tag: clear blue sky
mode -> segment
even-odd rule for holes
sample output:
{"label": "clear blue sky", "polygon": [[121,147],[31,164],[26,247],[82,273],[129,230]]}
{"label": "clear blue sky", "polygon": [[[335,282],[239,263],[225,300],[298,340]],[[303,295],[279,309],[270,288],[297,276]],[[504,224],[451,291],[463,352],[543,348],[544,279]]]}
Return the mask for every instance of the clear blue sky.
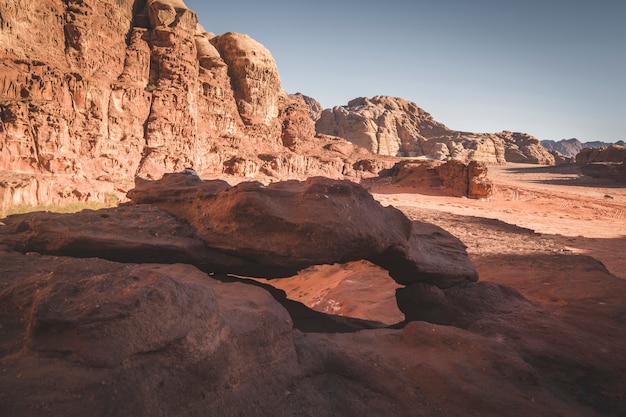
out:
{"label": "clear blue sky", "polygon": [[401,97],[414,102],[452,129],[479,132],[516,131],[527,132],[541,139],[577,138],[583,141],[601,140],[608,141],[626,140],[626,0],[387,0],[383,1],[321,0],[305,2],[273,0],[267,1],[219,1],[185,0],[185,4],[196,13],[205,30],[219,34],[230,31],[246,33],[269,49],[276,60],[284,89],[290,93],[300,92],[316,99],[326,108],[345,104],[353,98],[386,95]]}

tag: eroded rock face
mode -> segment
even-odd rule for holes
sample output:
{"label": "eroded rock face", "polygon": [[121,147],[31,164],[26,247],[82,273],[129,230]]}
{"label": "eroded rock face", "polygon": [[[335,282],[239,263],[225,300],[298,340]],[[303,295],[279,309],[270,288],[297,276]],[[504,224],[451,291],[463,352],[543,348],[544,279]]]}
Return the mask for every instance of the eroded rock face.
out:
{"label": "eroded rock face", "polygon": [[425,156],[439,160],[456,159],[466,162],[473,160],[494,164],[505,163],[503,141],[494,135],[477,134],[453,131],[435,120],[429,114],[412,102],[399,98],[384,96],[377,96],[372,98],[360,98],[350,101],[348,105],[324,110],[320,118],[316,123],[316,130],[321,133],[340,136],[377,154],[408,157]]}
{"label": "eroded rock face", "polygon": [[417,187],[424,186],[432,188],[440,187],[446,189],[454,195],[478,199],[487,198],[493,193],[493,185],[487,177],[487,168],[485,164],[473,161],[466,165],[456,160],[451,160],[446,162],[427,160],[405,160],[398,162],[388,173],[393,177],[395,184],[400,186]]}
{"label": "eroded rock face", "polygon": [[[134,198],[143,204],[127,204],[116,208],[65,215],[41,212],[6,217],[0,224],[0,408],[11,416],[30,416],[44,410],[48,414],[87,415],[98,409],[114,415],[262,415],[414,416],[416,407],[431,414],[504,416],[514,406],[523,415],[554,416],[601,416],[622,409],[624,360],[618,360],[622,342],[617,334],[611,343],[565,321],[561,312],[530,302],[513,289],[487,282],[474,282],[473,269],[460,242],[435,225],[410,221],[393,208],[380,206],[357,184],[316,178],[306,182],[288,181],[265,187],[256,182],[231,186],[222,181],[202,181],[194,174],[170,174],[159,181],[138,180]],[[407,319],[392,329],[376,323],[316,313],[285,297],[285,292],[222,272],[280,276],[306,262],[347,259],[360,256],[384,267],[403,286],[397,290],[397,303]],[[613,279],[613,306],[625,286],[596,261],[597,279]],[[618,310],[612,309],[597,316],[616,322]]]}
{"label": "eroded rock face", "polygon": [[581,165],[589,163],[600,162],[620,163],[626,159],[626,146],[614,145],[603,148],[584,148],[577,154],[575,159],[577,164]]}
{"label": "eroded rock face", "polygon": [[[246,35],[230,33],[217,37],[200,26],[195,13],[178,0],[68,2],[60,0],[48,0],[40,8],[27,1],[2,1],[0,80],[0,171],[30,175],[23,185],[3,189],[4,201],[34,201],[36,205],[75,201],[102,201],[112,195],[122,199],[136,175],[148,178],[159,178],[166,172],[180,171],[188,165],[205,174],[221,174],[229,169],[228,162],[237,156],[251,161],[249,169],[234,174],[248,177],[259,174],[284,178],[299,178],[322,173],[334,177],[343,175],[344,165],[351,164],[348,156],[329,155],[322,151],[295,154],[290,147],[315,135],[313,122],[308,116],[308,107],[299,99],[288,96],[282,89],[275,62],[267,49]],[[18,195],[32,183],[40,184],[49,192]],[[272,170],[261,171],[265,162],[259,155],[279,161]]]}
{"label": "eroded rock face", "polygon": [[316,124],[316,130],[321,133],[340,136],[377,154],[410,157],[425,156],[437,160],[445,160],[454,159],[466,163],[474,161],[490,164],[499,164],[507,162],[521,162],[554,165],[554,157],[542,147],[538,140],[529,135],[521,133],[504,132],[493,134],[454,131],[434,120],[432,116],[416,105],[404,99],[385,96],[377,96],[372,98],[360,98],[350,101],[347,105],[324,110]]}
{"label": "eroded rock face", "polygon": [[589,176],[597,178],[609,178],[621,182],[626,182],[626,147],[614,144],[605,148],[584,148],[577,154],[575,159],[577,164],[581,166],[582,173]]}
{"label": "eroded rock face", "polygon": [[[190,223],[196,230],[197,235],[211,248],[247,260],[247,265],[231,266],[228,272],[268,278],[294,275],[300,270],[310,265],[341,263],[363,259],[370,260],[390,271],[392,278],[402,284],[423,280],[445,288],[467,280],[476,280],[477,276],[460,241],[442,229],[425,223],[409,221],[401,212],[392,207],[382,207],[363,187],[351,182],[315,177],[304,182],[294,181],[279,182],[266,186],[257,182],[242,183],[223,191],[215,192],[215,182],[181,174],[170,174],[160,181],[146,181],[138,179],[135,189],[129,192],[130,199],[137,204],[152,204]],[[181,190],[176,184],[182,176],[188,181],[195,182],[195,186]],[[174,198],[172,188],[177,194]]]}
{"label": "eroded rock face", "polygon": [[[469,282],[446,289],[419,282],[404,288],[398,298],[410,321],[401,329],[361,329],[355,333],[335,333],[335,321],[306,334],[294,329],[294,320],[268,292],[256,286],[217,280],[190,265],[107,261],[103,259],[16,253],[1,245],[0,252],[0,410],[14,417],[30,416],[43,410],[54,415],[87,415],[98,409],[116,415],[212,415],[291,416],[304,413],[314,416],[378,416],[383,415],[414,416],[416,407],[433,414],[502,416],[514,406],[521,414],[543,416],[600,416],[620,409],[623,399],[605,396],[622,391],[624,362],[607,359],[612,354],[604,342],[563,322],[551,311],[530,303],[513,290],[493,284]],[[157,219],[168,216],[154,207],[144,213],[164,235],[145,227],[127,231],[129,236],[145,231],[157,240],[176,237],[183,229],[164,229]],[[68,215],[67,225],[90,226],[80,222],[80,215],[113,219],[116,210]],[[138,253],[129,249],[126,256]]]}
{"label": "eroded rock face", "polygon": [[213,42],[228,66],[240,115],[247,124],[270,124],[276,119],[280,110],[280,101],[285,94],[282,89],[276,64],[270,52],[262,45],[245,34],[230,32],[215,38]]}
{"label": "eroded rock face", "polygon": [[528,134],[517,132],[504,131],[496,134],[499,137],[503,139],[505,146],[505,157],[507,162],[526,163],[546,165],[555,165],[556,161],[554,155],[552,154],[542,146],[539,140]]}
{"label": "eroded rock face", "polygon": [[[0,410],[15,417],[29,416],[42,411],[56,415],[87,415],[98,409],[113,415],[210,415],[290,416],[304,413],[314,416],[380,416],[390,412],[398,416],[414,416],[416,406],[423,410],[446,410],[455,415],[469,412],[490,416],[504,415],[513,406],[524,414],[542,416],[571,416],[594,415],[554,397],[542,384],[540,374],[513,348],[491,337],[452,327],[415,321],[402,330],[380,329],[346,334],[302,333],[293,329],[290,316],[266,291],[247,284],[219,282],[189,265],[137,264],[0,251],[0,367]],[[472,375],[471,381],[449,377],[460,369]]]}

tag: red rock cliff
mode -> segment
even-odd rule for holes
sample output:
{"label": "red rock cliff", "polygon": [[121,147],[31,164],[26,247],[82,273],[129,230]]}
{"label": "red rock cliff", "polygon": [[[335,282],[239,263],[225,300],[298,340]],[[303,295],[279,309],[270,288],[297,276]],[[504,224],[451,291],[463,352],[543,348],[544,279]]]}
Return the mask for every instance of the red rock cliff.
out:
{"label": "red rock cliff", "polygon": [[207,32],[198,24],[197,16],[180,0],[46,0],[36,3],[26,0],[0,0],[0,172],[0,208],[18,204],[54,204],[72,199],[101,201],[114,194],[126,192],[136,175],[152,178],[190,166],[203,173],[231,173],[252,177],[260,172],[294,176],[310,174],[342,175],[345,155],[331,155],[322,162],[318,156],[295,154],[286,147],[316,135],[302,98],[288,96],[282,89],[278,72],[271,52],[245,34],[229,33],[217,36]]}

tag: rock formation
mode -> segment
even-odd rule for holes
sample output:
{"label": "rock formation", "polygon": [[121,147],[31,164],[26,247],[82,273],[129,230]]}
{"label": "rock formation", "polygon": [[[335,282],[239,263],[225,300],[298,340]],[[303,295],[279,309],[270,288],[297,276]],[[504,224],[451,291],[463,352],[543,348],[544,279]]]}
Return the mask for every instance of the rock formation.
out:
{"label": "rock formation", "polygon": [[385,174],[390,175],[397,186],[422,187],[445,189],[457,196],[481,199],[489,197],[493,192],[493,186],[487,177],[487,168],[484,164],[474,161],[466,165],[456,160],[451,160],[446,162],[427,160],[404,160],[399,162]]}
{"label": "rock formation", "polygon": [[426,112],[415,104],[400,98],[384,96],[377,96],[372,98],[358,98],[349,102],[347,106],[342,106],[324,110],[316,124],[316,130],[321,133],[342,137],[377,154],[410,157],[424,156],[438,160],[454,159],[466,163],[474,161],[490,164],[499,164],[507,162],[521,162],[553,165],[555,161],[553,156],[542,147],[538,140],[529,135],[521,133],[503,132],[492,134],[463,132],[455,131],[436,121]]}
{"label": "rock formation", "polygon": [[[95,201],[123,198],[137,175],[151,179],[189,166],[206,175],[229,173],[247,177],[262,175],[277,178],[304,178],[310,175],[337,177],[353,173],[351,155],[325,151],[324,146],[340,140],[314,140],[314,126],[309,116],[309,108],[300,97],[290,97],[282,89],[276,65],[269,51],[245,34],[229,33],[218,36],[204,30],[198,23],[197,16],[180,0],[63,1],[49,0],[41,8],[25,0],[1,0],[0,101],[0,169],[3,173],[0,194],[2,210],[17,204],[56,204],[70,200]],[[302,140],[312,140],[317,147],[314,152],[293,151]]]}
{"label": "rock formation", "polygon": [[421,222],[411,222],[399,211],[391,207],[383,207],[363,188],[353,182],[314,177],[304,182],[292,181],[274,183],[267,186],[257,182],[246,182],[230,188],[224,181],[203,181],[197,177],[183,174],[169,174],[159,181],[137,180],[136,188],[128,193],[133,203],[154,205],[186,221],[195,228],[195,235],[217,253],[228,255],[226,264],[221,265],[217,262],[209,268],[219,271],[268,278],[290,276],[311,265],[341,263],[363,259],[369,260],[389,270],[391,277],[403,286],[415,282],[428,282],[444,288],[466,281],[474,281],[478,278],[459,240],[443,230]]}
{"label": "rock formation", "polygon": [[0,49],[0,214],[17,205],[55,205],[76,201],[108,202],[122,200],[136,177],[153,179],[191,166],[204,176],[230,175],[261,180],[303,179],[314,175],[356,179],[375,175],[398,161],[380,156],[426,156],[439,160],[456,159],[465,163],[474,160],[496,165],[509,160],[550,163],[550,158],[541,154],[532,138],[517,134],[478,134],[452,131],[410,101],[388,97],[352,100],[349,105],[323,111],[317,101],[301,94],[288,95],[281,86],[279,73],[272,55],[263,45],[243,34],[230,32],[218,36],[205,30],[182,0],[91,0],[77,1],[47,0],[41,8],[25,0],[0,0]]}
{"label": "rock formation", "polygon": [[610,178],[622,182],[626,182],[626,147],[614,144],[605,148],[583,148],[575,157],[576,164],[580,165],[582,173],[592,177],[601,178]]}
{"label": "rock formation", "polygon": [[[624,361],[615,359],[623,341],[613,345],[575,328],[551,309],[529,302],[515,290],[488,282],[474,282],[475,272],[460,242],[438,227],[409,220],[397,210],[377,204],[358,184],[314,178],[306,182],[288,181],[266,186],[251,181],[233,187],[222,181],[202,181],[192,173],[167,175],[162,181],[140,181],[131,195],[137,204],[67,215],[39,212],[6,217],[0,225],[0,411],[8,416],[55,415],[120,415],[323,416],[414,416],[417,409],[427,415],[508,415],[513,407],[519,415],[556,416],[612,416],[622,405]],[[281,276],[306,263],[368,258],[389,269],[390,275],[403,284],[397,291],[398,304],[407,319],[390,329],[377,323],[327,316],[285,299],[285,294],[226,273]],[[595,266],[599,275],[608,280],[606,269]],[[337,235],[347,234],[341,246],[336,246]]]}
{"label": "rock formation", "polygon": [[505,158],[507,162],[526,163],[546,165],[555,165],[555,157],[540,144],[539,140],[528,134],[516,132],[504,131],[495,134],[504,141],[505,147]]}
{"label": "rock formation", "polygon": [[302,98],[309,108],[309,114],[312,120],[315,122],[319,119],[323,110],[324,110],[322,106],[318,101],[311,97],[304,95],[300,93],[297,93],[291,96],[294,97],[298,97]]}

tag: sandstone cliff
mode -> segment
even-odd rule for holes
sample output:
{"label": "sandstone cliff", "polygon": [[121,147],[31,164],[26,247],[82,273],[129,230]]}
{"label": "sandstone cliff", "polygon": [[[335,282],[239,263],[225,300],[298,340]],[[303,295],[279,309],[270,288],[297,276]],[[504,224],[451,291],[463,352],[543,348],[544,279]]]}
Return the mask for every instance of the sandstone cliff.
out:
{"label": "sandstone cliff", "polygon": [[491,164],[501,164],[507,162],[522,162],[553,165],[555,161],[553,156],[542,147],[538,140],[529,135],[521,133],[503,132],[492,134],[454,131],[433,119],[431,115],[413,103],[400,98],[384,96],[378,96],[371,98],[357,98],[346,105],[324,110],[316,124],[317,132],[342,137],[377,154],[410,157],[424,156],[439,160],[455,159],[463,162],[476,161]]}
{"label": "sandstone cliff", "polygon": [[46,0],[41,4],[23,0],[0,0],[0,171],[7,173],[0,180],[0,204],[2,208],[17,204],[55,204],[69,200],[96,201],[122,197],[137,176],[153,178],[191,166],[203,174],[232,174],[249,177],[261,175],[298,178],[316,174],[337,177],[350,172],[350,153],[324,152],[324,146],[340,141],[331,138],[316,140],[317,152],[293,151],[302,140],[312,140],[315,133],[308,107],[300,96],[290,97],[283,91],[274,59],[265,47],[244,34],[228,33],[218,36],[205,31],[198,23],[197,15],[180,0],[92,0],[78,1]]}

